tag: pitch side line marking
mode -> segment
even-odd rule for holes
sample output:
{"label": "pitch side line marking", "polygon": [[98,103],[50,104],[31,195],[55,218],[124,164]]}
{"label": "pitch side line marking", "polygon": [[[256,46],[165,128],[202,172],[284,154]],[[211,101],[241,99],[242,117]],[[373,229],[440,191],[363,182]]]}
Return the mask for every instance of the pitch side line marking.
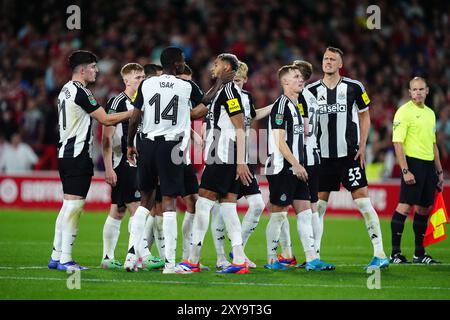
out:
{"label": "pitch side line marking", "polygon": [[[284,287],[288,286],[295,287],[314,287],[337,288],[366,288],[365,286],[349,285],[334,285],[312,284],[300,284],[284,283],[280,284],[262,283],[254,283],[238,282],[234,283],[228,282],[209,282],[208,285],[220,285],[218,286],[228,285],[260,286],[267,287]],[[142,280],[118,280],[110,279],[112,280],[102,279],[83,279],[82,282],[107,283],[130,283],[163,284],[204,285],[204,283],[197,282],[175,281]],[[0,280],[18,280],[41,281],[67,281],[67,279],[52,278],[48,277],[43,278],[31,277],[6,277],[0,276]],[[437,290],[450,291],[450,288],[444,287],[406,287],[410,289],[429,290]],[[384,289],[405,289],[405,287],[389,286],[383,286]]]}

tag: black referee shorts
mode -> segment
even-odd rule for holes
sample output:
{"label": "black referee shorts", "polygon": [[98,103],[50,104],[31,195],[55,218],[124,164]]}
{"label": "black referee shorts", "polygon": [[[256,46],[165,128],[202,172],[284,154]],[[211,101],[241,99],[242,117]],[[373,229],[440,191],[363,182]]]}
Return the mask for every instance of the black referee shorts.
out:
{"label": "black referee shorts", "polygon": [[292,204],[294,200],[310,200],[309,190],[307,182],[305,182],[297,178],[289,168],[285,167],[278,174],[266,176],[269,184],[270,199],[270,203],[275,205],[284,207],[288,206]]}
{"label": "black referee shorts", "polygon": [[137,160],[137,165],[138,175],[137,177],[139,190],[148,192],[152,191],[158,186],[158,177],[162,197],[163,196],[175,197],[184,195],[184,163],[176,164],[172,159],[172,152],[174,149],[179,147],[179,141],[171,141],[157,140],[153,141],[144,137],[140,144],[140,154]]}
{"label": "black referee shorts", "polygon": [[118,166],[114,170],[117,176],[117,181],[116,186],[112,187],[111,194],[111,200],[112,204],[117,204],[119,207],[129,203],[140,201],[141,196],[139,191],[137,189],[137,168],[130,165],[124,156]]}
{"label": "black referee shorts", "polygon": [[64,194],[74,195],[86,198],[90,187],[91,181],[93,174],[93,162],[89,155],[88,151],[83,150],[77,157],[73,158],[58,158],[59,175],[62,182]]}
{"label": "black referee shorts", "polygon": [[355,155],[338,158],[321,158],[319,174],[319,192],[323,192],[340,191],[340,182],[348,191],[352,192],[368,185],[367,182],[365,171],[361,166],[359,160],[354,160]]}
{"label": "black referee shorts", "polygon": [[428,161],[410,157],[406,157],[407,164],[410,172],[414,175],[416,183],[413,185],[407,185],[402,177],[401,181],[399,202],[411,205],[416,205],[424,207],[428,207],[432,205],[434,201],[435,192],[438,179],[436,172],[434,161]]}

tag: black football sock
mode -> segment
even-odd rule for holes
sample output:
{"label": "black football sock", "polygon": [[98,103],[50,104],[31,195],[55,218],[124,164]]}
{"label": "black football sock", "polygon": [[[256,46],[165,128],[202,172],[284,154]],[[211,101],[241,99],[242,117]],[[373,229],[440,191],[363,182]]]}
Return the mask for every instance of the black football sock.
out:
{"label": "black football sock", "polygon": [[399,213],[400,212],[395,211],[391,221],[392,246],[392,256],[397,253],[401,252],[401,240],[405,222],[407,216]]}
{"label": "black football sock", "polygon": [[423,246],[423,241],[427,226],[428,218],[428,216],[419,215],[418,213],[415,213],[413,224],[413,228],[415,235],[415,256],[420,257],[418,256],[422,256],[425,254],[425,250]]}

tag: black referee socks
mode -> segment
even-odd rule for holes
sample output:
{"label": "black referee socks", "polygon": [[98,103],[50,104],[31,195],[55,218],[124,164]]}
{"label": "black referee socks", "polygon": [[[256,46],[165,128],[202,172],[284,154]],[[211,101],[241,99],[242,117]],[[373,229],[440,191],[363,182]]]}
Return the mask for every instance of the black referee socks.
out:
{"label": "black referee socks", "polygon": [[407,217],[408,216],[398,213],[400,212],[395,211],[391,221],[392,246],[392,256],[397,253],[401,252],[400,245],[401,247],[401,239],[404,228],[405,221]]}
{"label": "black referee socks", "polygon": [[428,219],[428,216],[420,215],[417,213],[415,213],[413,224],[413,228],[415,235],[415,256],[419,257],[424,255],[425,254],[425,250],[423,246],[423,243],[424,235],[426,231]]}

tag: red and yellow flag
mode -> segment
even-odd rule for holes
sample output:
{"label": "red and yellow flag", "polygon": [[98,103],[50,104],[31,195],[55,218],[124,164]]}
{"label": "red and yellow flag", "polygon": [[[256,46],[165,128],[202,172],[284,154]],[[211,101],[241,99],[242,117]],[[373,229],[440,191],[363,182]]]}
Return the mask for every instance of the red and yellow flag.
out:
{"label": "red and yellow flag", "polygon": [[442,192],[438,192],[431,212],[424,238],[423,242],[423,246],[425,247],[437,242],[444,240],[446,237],[445,227],[444,224],[448,224],[449,222],[448,216],[446,211],[445,204],[443,199]]}

